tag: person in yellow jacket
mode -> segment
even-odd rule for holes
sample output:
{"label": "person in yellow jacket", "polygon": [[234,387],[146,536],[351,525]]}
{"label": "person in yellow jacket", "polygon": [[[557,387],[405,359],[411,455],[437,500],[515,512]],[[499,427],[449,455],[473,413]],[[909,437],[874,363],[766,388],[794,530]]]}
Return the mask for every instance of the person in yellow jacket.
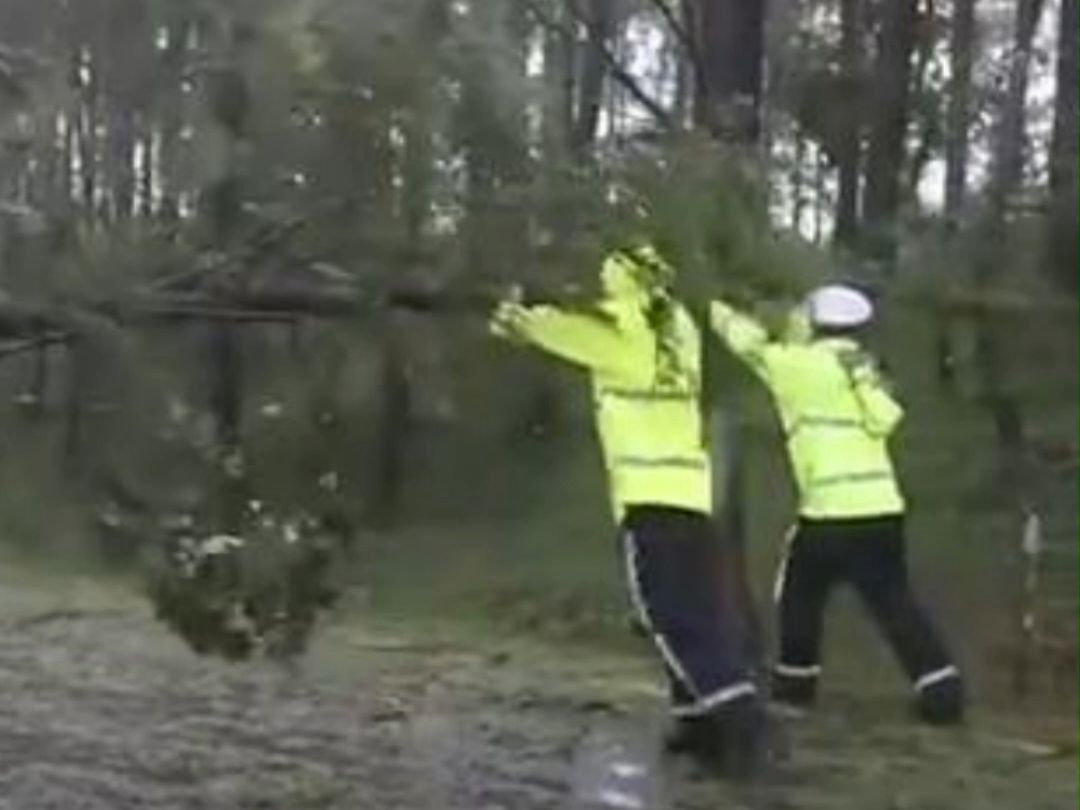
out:
{"label": "person in yellow jacket", "polygon": [[798,520],[777,577],[780,647],[773,673],[772,699],[801,707],[813,703],[821,670],[820,651],[824,608],[833,584],[845,582],[855,586],[913,683],[916,712],[929,723],[954,723],[963,719],[964,699],[961,677],[925,613],[914,600],[905,560],[904,501],[886,442],[904,416],[873,361],[856,340],[858,330],[872,319],[873,304],[858,290],[844,285],[828,285],[812,292],[802,306],[810,328],[808,339],[771,340],[763,325],[720,300],[710,303],[710,326],[736,355],[745,360],[771,391],[780,416],[798,495]]}
{"label": "person in yellow jacket", "polygon": [[678,722],[669,746],[735,769],[761,754],[763,708],[729,612],[722,604],[720,567],[712,531],[712,481],[699,398],[702,381],[701,334],[687,310],[670,295],[673,270],[651,245],[637,245],[608,254],[601,267],[602,296],[592,311],[573,311],[557,306],[527,306],[510,300],[495,310],[490,326],[496,335],[541,349],[589,372],[597,427],[609,482],[612,513],[617,524],[629,593],[662,658],[671,683],[672,713]]}

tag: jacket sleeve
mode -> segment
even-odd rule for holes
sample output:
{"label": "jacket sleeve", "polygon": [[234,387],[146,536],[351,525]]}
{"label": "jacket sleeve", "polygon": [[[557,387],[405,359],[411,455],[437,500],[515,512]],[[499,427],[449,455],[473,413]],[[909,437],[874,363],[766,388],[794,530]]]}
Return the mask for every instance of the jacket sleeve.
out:
{"label": "jacket sleeve", "polygon": [[904,413],[902,406],[887,391],[884,383],[876,369],[870,364],[854,369],[851,374],[853,389],[862,411],[866,429],[873,435],[882,437],[890,435],[901,421]]}
{"label": "jacket sleeve", "polygon": [[765,327],[752,317],[738,311],[725,302],[715,299],[710,305],[709,318],[711,327],[725,343],[733,353],[749,364],[754,371],[763,376],[768,374],[772,351],[776,344],[771,341]]}
{"label": "jacket sleeve", "polygon": [[492,319],[492,331],[497,335],[529,344],[572,363],[603,373],[632,376],[641,372],[640,363],[634,361],[638,356],[628,342],[628,336],[621,331],[616,324],[605,321],[602,317],[570,312],[554,306],[538,306],[528,307],[513,303],[503,303],[495,312]]}

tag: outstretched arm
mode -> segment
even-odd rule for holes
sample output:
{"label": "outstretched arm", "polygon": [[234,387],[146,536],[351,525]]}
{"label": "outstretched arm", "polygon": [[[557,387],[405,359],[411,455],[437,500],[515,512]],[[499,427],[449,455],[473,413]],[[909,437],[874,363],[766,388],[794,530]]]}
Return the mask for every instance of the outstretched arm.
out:
{"label": "outstretched arm", "polygon": [[570,312],[558,307],[545,305],[529,307],[515,302],[504,302],[495,309],[490,324],[492,333],[500,337],[529,344],[568,361],[592,370],[619,375],[632,375],[642,371],[634,361],[636,353],[627,349],[631,336],[620,330],[616,323],[607,321],[600,315]]}
{"label": "outstretched arm", "polygon": [[730,349],[735,354],[745,361],[759,374],[767,373],[768,347],[772,345],[767,331],[761,323],[747,314],[740,312],[724,301],[715,300],[710,303],[709,317],[711,327]]}

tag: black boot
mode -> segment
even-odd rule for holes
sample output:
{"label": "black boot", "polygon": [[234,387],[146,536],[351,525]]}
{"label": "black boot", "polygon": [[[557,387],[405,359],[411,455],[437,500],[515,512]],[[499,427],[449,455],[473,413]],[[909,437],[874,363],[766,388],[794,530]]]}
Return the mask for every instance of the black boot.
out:
{"label": "black boot", "polygon": [[737,781],[747,781],[759,779],[773,764],[787,758],[786,739],[776,722],[768,715],[762,702],[755,696],[750,696],[725,706],[719,721],[723,730],[723,773],[727,778]]}
{"label": "black boot", "polygon": [[708,772],[734,781],[746,781],[759,775],[768,764],[783,758],[783,736],[775,726],[756,697],[748,696],[722,706],[704,716],[681,719],[665,740],[665,752],[689,756]]}
{"label": "black boot", "polygon": [[923,721],[929,724],[943,726],[961,724],[964,718],[965,700],[963,683],[960,677],[954,675],[929,685],[918,691],[914,707],[916,715]]}
{"label": "black boot", "polygon": [[770,697],[774,702],[799,709],[808,709],[815,703],[816,699],[818,680],[816,676],[807,677],[787,675],[774,671],[771,680]]}
{"label": "black boot", "polygon": [[687,755],[699,760],[708,761],[720,757],[722,753],[722,737],[712,714],[707,716],[680,718],[664,738],[664,749],[666,753],[677,755]]}

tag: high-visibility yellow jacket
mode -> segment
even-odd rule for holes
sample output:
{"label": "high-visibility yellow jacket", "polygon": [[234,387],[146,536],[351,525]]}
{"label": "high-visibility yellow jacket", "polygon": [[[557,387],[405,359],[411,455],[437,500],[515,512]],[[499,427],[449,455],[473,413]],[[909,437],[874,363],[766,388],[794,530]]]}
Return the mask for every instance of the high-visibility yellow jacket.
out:
{"label": "high-visibility yellow jacket", "polygon": [[647,322],[641,299],[626,288],[621,295],[602,300],[596,313],[573,312],[554,306],[501,305],[493,323],[496,332],[525,342],[590,371],[596,424],[607,470],[612,506],[617,521],[621,520],[627,507],[636,504],[666,505],[706,513],[711,512],[711,468],[704,440],[699,399],[701,383],[701,336],[693,320],[683,307],[674,303],[670,345],[677,361],[671,374],[662,373],[657,335]]}
{"label": "high-visibility yellow jacket", "polygon": [[744,359],[769,388],[778,408],[799,497],[799,514],[807,518],[842,519],[903,513],[904,504],[886,442],[904,415],[901,406],[889,395],[872,361],[862,353],[856,341],[846,338],[824,338],[801,341],[772,341],[761,324],[719,300],[711,303],[710,318],[712,327],[736,355]]}

